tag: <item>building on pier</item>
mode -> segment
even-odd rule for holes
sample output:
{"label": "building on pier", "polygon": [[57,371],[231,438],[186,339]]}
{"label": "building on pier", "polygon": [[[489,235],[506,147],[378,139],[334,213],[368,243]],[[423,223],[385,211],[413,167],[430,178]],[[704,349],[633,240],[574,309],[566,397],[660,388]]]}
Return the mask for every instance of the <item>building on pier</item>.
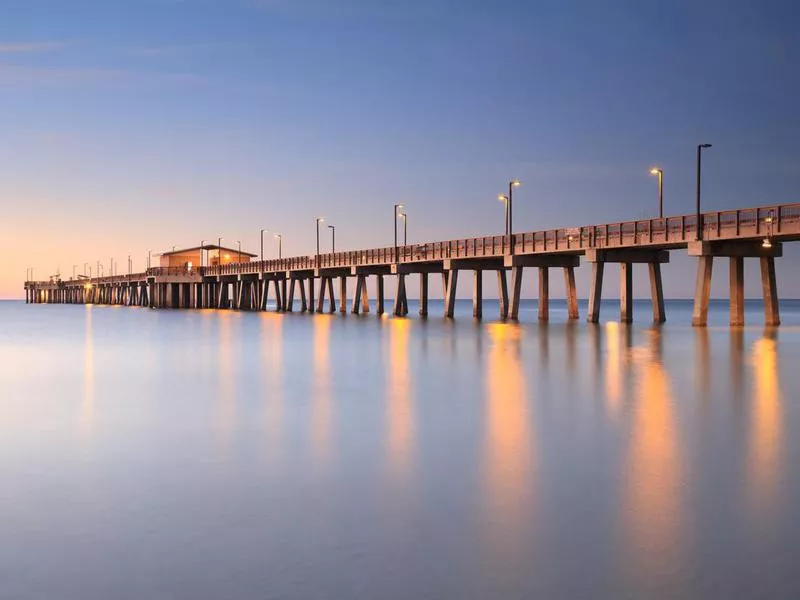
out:
{"label": "building on pier", "polygon": [[160,254],[159,267],[178,267],[188,269],[204,266],[214,266],[245,262],[249,261],[257,255],[245,252],[237,248],[229,248],[224,246],[204,244],[205,245],[171,251]]}

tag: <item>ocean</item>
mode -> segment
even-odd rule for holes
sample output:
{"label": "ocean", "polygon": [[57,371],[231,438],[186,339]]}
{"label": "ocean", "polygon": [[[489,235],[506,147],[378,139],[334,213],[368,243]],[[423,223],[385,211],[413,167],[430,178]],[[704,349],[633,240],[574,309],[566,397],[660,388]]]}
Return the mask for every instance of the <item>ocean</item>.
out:
{"label": "ocean", "polygon": [[442,320],[442,302],[431,301],[429,318],[419,318],[411,301],[409,318],[358,316],[171,310],[75,305],[31,305],[7,300],[0,307],[0,598],[32,600],[346,598],[800,598],[800,301],[783,301],[781,328],[764,329],[760,302],[747,302],[747,328],[729,329],[727,301],[712,302],[708,328],[691,328],[691,301],[667,301],[667,324],[650,324],[650,302],[636,302],[634,324],[618,324],[618,303],[604,301],[598,326],[582,321],[567,323],[564,302],[552,301],[549,324],[537,323],[535,302],[523,302],[519,324],[496,321],[497,302],[485,301],[483,322],[472,320],[470,301],[459,301],[454,321]]}

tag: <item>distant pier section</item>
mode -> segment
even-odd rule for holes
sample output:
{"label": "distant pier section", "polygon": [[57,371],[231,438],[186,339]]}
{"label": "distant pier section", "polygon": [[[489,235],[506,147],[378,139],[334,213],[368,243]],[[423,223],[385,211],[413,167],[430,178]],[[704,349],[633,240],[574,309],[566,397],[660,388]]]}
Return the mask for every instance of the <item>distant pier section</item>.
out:
{"label": "distant pier section", "polygon": [[[627,323],[633,320],[632,265],[647,264],[655,323],[666,321],[661,265],[668,262],[671,251],[680,250],[697,259],[693,325],[706,326],[714,258],[729,259],[730,325],[744,325],[744,259],[751,258],[759,261],[766,326],[780,325],[775,259],[782,256],[782,243],[800,240],[800,204],[796,203],[615,223],[349,251],[258,261],[254,255],[217,245],[204,245],[162,254],[161,265],[136,274],[24,282],[27,303],[108,304],[156,308],[266,310],[271,295],[276,311],[376,313],[384,314],[384,279],[391,276],[394,287],[392,313],[399,318],[408,314],[406,277],[419,277],[419,314],[427,316],[430,275],[441,278],[445,317],[453,318],[459,272],[473,271],[473,317],[483,317],[482,284],[485,271],[496,276],[501,319],[518,319],[522,281],[525,268],[538,271],[538,318],[544,322],[549,319],[549,284],[551,268],[563,271],[569,319],[579,319],[575,272],[583,259],[591,268],[587,321],[598,322],[606,263],[619,264],[620,320]],[[376,298],[368,297],[367,280],[375,277]],[[356,282],[352,298],[348,299],[348,281],[351,277]]]}

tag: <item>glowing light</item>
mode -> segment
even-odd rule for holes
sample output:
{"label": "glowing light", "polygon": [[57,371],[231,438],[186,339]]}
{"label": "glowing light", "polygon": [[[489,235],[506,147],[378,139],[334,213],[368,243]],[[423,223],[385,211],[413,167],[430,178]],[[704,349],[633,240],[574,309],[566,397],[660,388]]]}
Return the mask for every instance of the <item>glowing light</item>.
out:
{"label": "glowing light", "polygon": [[659,168],[655,167],[650,170],[650,174],[654,175],[658,175],[664,172],[663,171],[663,170]]}
{"label": "glowing light", "polygon": [[507,202],[508,202],[508,196],[502,194],[497,196],[498,201]]}
{"label": "glowing light", "polygon": [[762,243],[762,248],[768,249],[773,247],[769,238],[764,238],[763,242]]}
{"label": "glowing light", "polygon": [[518,187],[521,185],[521,181],[517,179],[513,179],[510,183],[513,187]]}

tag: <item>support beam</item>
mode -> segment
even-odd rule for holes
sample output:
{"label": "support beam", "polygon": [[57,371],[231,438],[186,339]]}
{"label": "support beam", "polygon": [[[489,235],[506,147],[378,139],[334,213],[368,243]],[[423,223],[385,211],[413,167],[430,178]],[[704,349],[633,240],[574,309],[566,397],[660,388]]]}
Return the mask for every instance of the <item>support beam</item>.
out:
{"label": "support beam", "polygon": [[286,304],[285,308],[287,312],[293,312],[293,308],[295,291],[297,280],[293,278],[289,280],[288,294],[286,300]]}
{"label": "support beam", "polygon": [[666,322],[666,318],[662,279],[660,263],[648,263],[651,293],[651,298],[653,313],[653,321],[660,324]]}
{"label": "support beam", "polygon": [[620,322],[625,323],[631,323],[633,319],[633,301],[632,278],[632,264],[627,262],[622,262],[620,265]]}
{"label": "support beam", "polygon": [[517,266],[511,268],[511,294],[509,312],[509,318],[513,320],[518,320],[519,316],[519,311],[521,296],[521,288],[523,276],[523,267]]}
{"label": "support beam", "polygon": [[563,269],[565,284],[565,289],[568,312],[568,319],[573,320],[579,319],[578,299],[575,281],[574,267],[564,267]]}
{"label": "support beam", "polygon": [[509,300],[506,273],[505,269],[498,269],[497,272],[498,292],[499,306],[499,315],[502,320],[506,320],[508,316]]}
{"label": "support beam", "polygon": [[[309,304],[307,300],[306,289],[306,284],[305,279],[299,279],[298,282],[301,298],[301,312],[307,312],[309,309]],[[313,297],[310,302],[313,306]]]}
{"label": "support beam", "polygon": [[454,318],[454,310],[456,297],[458,273],[457,269],[449,272],[447,279],[447,287],[445,299],[445,318]]}
{"label": "support beam", "polygon": [[744,306],[744,257],[729,257],[729,296],[730,326],[743,326],[745,323]]}
{"label": "support beam", "polygon": [[713,256],[707,255],[698,257],[698,267],[695,290],[694,306],[692,324],[693,326],[702,327],[707,326],[707,322],[710,294],[710,287],[712,274],[713,260]]}
{"label": "support beam", "polygon": [[394,300],[393,315],[399,317],[405,315],[404,306],[406,293],[405,278],[405,274],[398,274],[396,277],[396,290],[394,296]]}
{"label": "support beam", "polygon": [[343,275],[340,278],[340,287],[339,306],[339,310],[341,314],[346,314],[347,310],[347,277]]}
{"label": "support beam", "polygon": [[764,308],[765,314],[765,325],[771,327],[780,325],[779,303],[777,290],[775,266],[774,257],[761,257],[760,262]]}
{"label": "support beam", "polygon": [[538,272],[538,289],[539,293],[538,302],[538,317],[539,321],[549,321],[549,267],[539,267]]}
{"label": "support beam", "polygon": [[477,319],[482,319],[482,270],[478,269],[473,272],[473,317]]}
{"label": "support beam", "polygon": [[587,321],[591,323],[599,323],[600,306],[602,294],[602,289],[604,269],[605,263],[601,262],[593,262],[592,267]]}
{"label": "support beam", "polygon": [[308,278],[308,311],[311,313],[315,312],[315,278],[313,275]]}
{"label": "support beam", "polygon": [[274,279],[275,301],[276,303],[275,312],[281,312],[283,307],[283,298],[281,281],[277,279]]}
{"label": "support beam", "polygon": [[357,277],[361,280],[361,306],[360,308],[362,313],[366,314],[370,312],[369,304],[369,300],[367,286],[367,282],[366,275],[359,274]]}
{"label": "support beam", "polygon": [[377,292],[377,301],[376,314],[380,316],[384,314],[384,280],[382,274],[376,274]]}
{"label": "support beam", "polygon": [[336,310],[336,301],[334,293],[333,280],[333,276],[328,276],[327,279],[328,292],[329,308],[328,312],[333,314]]}
{"label": "support beam", "polygon": [[356,279],[356,284],[352,301],[351,310],[351,314],[359,314],[360,310],[361,298],[362,290],[362,286],[364,286],[364,281],[363,276],[357,274]]}
{"label": "support beam", "polygon": [[420,297],[419,306],[419,315],[425,318],[428,314],[428,282],[429,280],[428,273],[424,272],[419,272],[419,279]]}

